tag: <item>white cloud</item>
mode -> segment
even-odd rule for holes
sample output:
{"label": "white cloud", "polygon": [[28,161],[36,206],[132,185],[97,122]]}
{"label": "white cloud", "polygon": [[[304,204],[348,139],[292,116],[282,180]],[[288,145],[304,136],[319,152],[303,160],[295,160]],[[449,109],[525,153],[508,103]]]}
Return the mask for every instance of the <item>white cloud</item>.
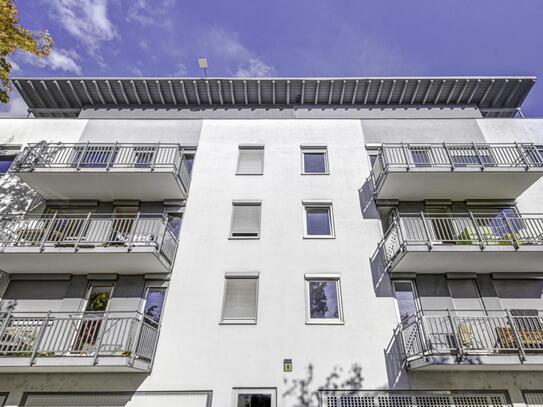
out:
{"label": "white cloud", "polygon": [[115,27],[108,17],[108,0],[48,0],[53,10],[52,16],[57,19],[68,32],[88,48],[89,52],[94,53],[102,41],[109,41],[113,39],[118,35]]}
{"label": "white cloud", "polygon": [[274,67],[266,63],[246,47],[241,41],[236,33],[231,33],[219,28],[212,28],[204,35],[202,47],[210,57],[210,67],[213,68],[212,60],[216,57],[220,65],[227,66],[233,75],[250,77],[257,76],[272,76],[276,71]]}
{"label": "white cloud", "polygon": [[0,105],[0,117],[27,117],[27,111],[28,107],[22,98],[22,97],[15,93],[12,93],[10,100],[7,105]]}
{"label": "white cloud", "polygon": [[247,64],[240,66],[236,72],[235,75],[239,77],[268,77],[273,76],[274,68],[266,64],[260,60],[255,58],[250,58]]}
{"label": "white cloud", "polygon": [[175,0],[161,0],[163,1],[155,0],[131,0],[127,3],[126,16],[127,21],[136,22],[144,26],[158,25],[165,26],[169,25],[170,21],[165,17],[169,14],[171,7],[175,4]]}
{"label": "white cloud", "polygon": [[176,76],[186,76],[188,71],[187,70],[186,66],[182,63],[179,63],[176,68],[176,70],[173,75]]}
{"label": "white cloud", "polygon": [[74,50],[53,49],[51,53],[46,57],[40,58],[28,53],[23,53],[19,55],[19,60],[37,67],[46,68],[53,70],[58,70],[66,72],[71,72],[80,75],[82,72],[82,68],[76,61],[80,59],[79,55]]}
{"label": "white cloud", "polygon": [[7,61],[11,66],[11,71],[12,73],[21,72],[21,68],[19,64],[12,59],[10,58],[8,58]]}

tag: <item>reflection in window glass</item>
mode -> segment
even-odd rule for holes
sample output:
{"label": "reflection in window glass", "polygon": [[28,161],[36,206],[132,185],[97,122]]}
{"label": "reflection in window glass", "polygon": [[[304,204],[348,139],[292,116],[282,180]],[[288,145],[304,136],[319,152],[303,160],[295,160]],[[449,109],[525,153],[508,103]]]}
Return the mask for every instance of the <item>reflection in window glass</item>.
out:
{"label": "reflection in window glass", "polygon": [[238,400],[237,407],[272,407],[272,398],[271,394],[238,394]]}
{"label": "reflection in window glass", "polygon": [[7,173],[11,166],[11,165],[15,158],[15,156],[0,156],[0,174],[4,174]]}
{"label": "reflection in window glass", "polygon": [[308,153],[303,153],[304,165],[304,173],[326,173],[326,158],[325,153]]}
{"label": "reflection in window glass", "polygon": [[310,317],[312,319],[328,319],[330,318],[335,319],[339,318],[339,313],[337,289],[337,281],[321,281],[313,280],[309,282],[309,295]]}
{"label": "reflection in window glass", "polygon": [[153,321],[159,323],[162,312],[165,297],[166,289],[158,287],[150,287],[147,291],[146,299],[145,300],[144,315]]}
{"label": "reflection in window glass", "polygon": [[331,235],[330,214],[329,208],[307,208],[306,211],[307,235],[324,236]]}
{"label": "reflection in window glass", "polygon": [[414,320],[417,311],[416,306],[416,302],[414,290],[412,283],[408,281],[403,282],[394,282],[394,286],[395,296],[397,300],[402,325],[407,325]]}

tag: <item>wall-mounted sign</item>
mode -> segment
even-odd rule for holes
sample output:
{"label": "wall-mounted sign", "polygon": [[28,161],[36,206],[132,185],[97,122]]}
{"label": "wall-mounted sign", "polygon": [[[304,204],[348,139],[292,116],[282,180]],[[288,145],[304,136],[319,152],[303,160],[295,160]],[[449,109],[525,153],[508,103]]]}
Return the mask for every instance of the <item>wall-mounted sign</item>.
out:
{"label": "wall-mounted sign", "polygon": [[293,367],[292,363],[292,359],[284,359],[283,362],[283,371],[286,372],[292,372],[292,367]]}

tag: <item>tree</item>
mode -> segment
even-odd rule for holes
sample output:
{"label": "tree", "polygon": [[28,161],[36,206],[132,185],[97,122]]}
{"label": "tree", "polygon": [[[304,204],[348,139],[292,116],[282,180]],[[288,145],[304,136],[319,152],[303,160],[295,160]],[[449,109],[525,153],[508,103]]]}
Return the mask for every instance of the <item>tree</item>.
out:
{"label": "tree", "polygon": [[0,0],[0,102],[7,103],[9,99],[8,93],[11,88],[9,77],[12,66],[6,58],[17,50],[26,51],[38,57],[45,57],[51,52],[53,45],[53,41],[46,29],[35,33],[23,27],[19,20],[19,14],[17,8],[12,0]]}

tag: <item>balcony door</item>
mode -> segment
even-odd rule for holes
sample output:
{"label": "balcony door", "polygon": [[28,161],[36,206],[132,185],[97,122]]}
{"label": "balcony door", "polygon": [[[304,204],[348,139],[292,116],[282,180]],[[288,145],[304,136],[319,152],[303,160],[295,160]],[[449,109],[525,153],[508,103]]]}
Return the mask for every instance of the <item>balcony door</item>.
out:
{"label": "balcony door", "polygon": [[78,326],[76,336],[72,348],[74,353],[81,354],[92,354],[97,351],[97,342],[101,332],[104,328],[103,323],[104,314],[107,311],[113,289],[113,283],[94,283],[89,287],[85,301],[83,305],[81,315],[76,322]]}
{"label": "balcony door", "polygon": [[420,346],[420,339],[416,316],[419,308],[415,285],[414,281],[408,280],[403,281],[398,280],[393,282],[393,288],[398,308],[402,337],[407,354],[416,354]]}

